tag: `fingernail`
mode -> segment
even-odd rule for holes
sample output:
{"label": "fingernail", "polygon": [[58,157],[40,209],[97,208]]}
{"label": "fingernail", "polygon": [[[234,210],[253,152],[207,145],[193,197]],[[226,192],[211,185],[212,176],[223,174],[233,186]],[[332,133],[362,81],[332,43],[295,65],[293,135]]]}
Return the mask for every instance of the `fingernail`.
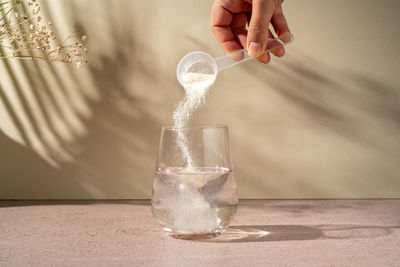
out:
{"label": "fingernail", "polygon": [[270,57],[268,53],[266,53],[262,55],[261,58],[260,57],[262,63],[264,64],[268,64],[270,60]]}
{"label": "fingernail", "polygon": [[259,56],[261,48],[261,47],[260,43],[252,42],[250,42],[248,50],[248,54],[253,57],[255,57]]}

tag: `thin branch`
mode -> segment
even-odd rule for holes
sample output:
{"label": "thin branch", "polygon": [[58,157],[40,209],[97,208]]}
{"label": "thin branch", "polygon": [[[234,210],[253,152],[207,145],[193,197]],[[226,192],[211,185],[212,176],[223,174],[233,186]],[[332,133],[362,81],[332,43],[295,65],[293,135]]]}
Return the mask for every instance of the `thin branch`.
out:
{"label": "thin branch", "polygon": [[[83,56],[87,53],[87,49],[83,47],[83,43],[86,39],[86,36],[82,36],[81,41],[72,43],[73,39],[79,36],[74,32],[57,45],[55,35],[53,31],[51,22],[45,23],[39,13],[40,7],[36,0],[28,0],[28,10],[21,5],[23,15],[17,14],[17,5],[23,4],[23,0],[13,0],[7,2],[12,3],[10,8],[2,15],[0,22],[4,21],[0,26],[0,52],[2,47],[5,50],[0,54],[0,59],[27,59],[36,60],[57,61],[65,63],[74,63],[79,67],[88,62]],[[23,55],[24,52],[29,53],[29,55]],[[6,4],[0,3],[0,7]],[[71,40],[70,44],[66,43]]]}

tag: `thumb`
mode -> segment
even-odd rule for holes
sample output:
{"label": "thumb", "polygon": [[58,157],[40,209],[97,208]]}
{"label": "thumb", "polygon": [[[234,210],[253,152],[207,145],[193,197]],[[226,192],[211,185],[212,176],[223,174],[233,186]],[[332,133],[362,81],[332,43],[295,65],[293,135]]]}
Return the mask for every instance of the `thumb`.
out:
{"label": "thumb", "polygon": [[268,36],[268,28],[275,9],[275,1],[267,0],[253,0],[252,5],[252,13],[251,18],[249,23],[247,39],[247,50],[250,56],[257,57],[261,55],[264,51],[266,47]]}

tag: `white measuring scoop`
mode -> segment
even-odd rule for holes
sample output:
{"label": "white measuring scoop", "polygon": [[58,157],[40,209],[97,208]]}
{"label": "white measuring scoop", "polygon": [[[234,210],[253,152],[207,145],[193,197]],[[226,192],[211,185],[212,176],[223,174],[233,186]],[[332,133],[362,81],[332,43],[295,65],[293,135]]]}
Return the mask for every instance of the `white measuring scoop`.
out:
{"label": "white measuring scoop", "polygon": [[[231,53],[215,58],[204,52],[198,51],[193,52],[189,53],[182,58],[179,62],[177,68],[177,76],[179,83],[183,86],[182,76],[186,73],[199,73],[210,74],[215,75],[214,81],[210,84],[214,83],[218,72],[225,69],[254,58],[249,56],[245,48]],[[284,34],[274,39],[268,41],[266,49],[264,53],[270,52],[275,49],[289,44],[293,41],[294,37],[291,33],[287,33],[289,34]]]}

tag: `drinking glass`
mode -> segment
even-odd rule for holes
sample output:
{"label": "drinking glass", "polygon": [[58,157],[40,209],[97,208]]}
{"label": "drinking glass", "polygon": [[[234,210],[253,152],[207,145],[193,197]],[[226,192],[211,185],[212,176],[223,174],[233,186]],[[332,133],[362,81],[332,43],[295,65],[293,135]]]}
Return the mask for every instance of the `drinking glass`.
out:
{"label": "drinking glass", "polygon": [[152,212],[164,230],[179,238],[207,237],[219,235],[226,230],[236,212],[238,202],[235,179],[234,178],[228,136],[228,127],[223,125],[208,125],[186,128],[162,127],[152,194]]}

